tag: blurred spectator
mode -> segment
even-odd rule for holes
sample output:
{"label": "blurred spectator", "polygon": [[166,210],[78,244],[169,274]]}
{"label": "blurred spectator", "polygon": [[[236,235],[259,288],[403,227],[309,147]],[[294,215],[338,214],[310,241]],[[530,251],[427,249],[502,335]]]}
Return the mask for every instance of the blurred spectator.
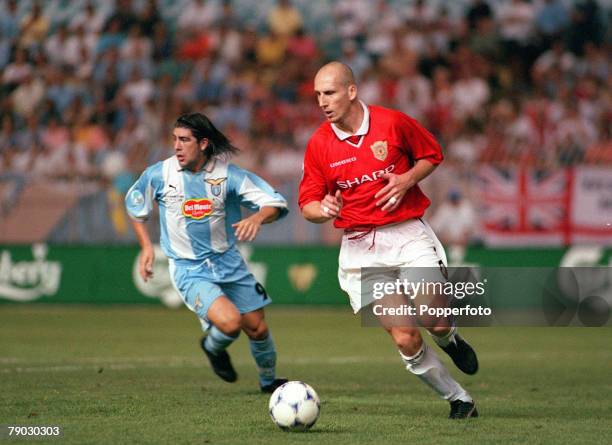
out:
{"label": "blurred spectator", "polygon": [[45,87],[44,83],[39,76],[28,74],[23,78],[21,83],[13,92],[11,96],[14,110],[18,116],[25,118],[33,116],[34,112],[42,102],[45,94]]}
{"label": "blurred spectator", "polygon": [[41,139],[42,144],[52,152],[64,149],[69,144],[70,138],[70,132],[64,125],[60,123],[56,117],[49,118],[48,126],[42,130]]}
{"label": "blurred spectator", "polygon": [[141,31],[142,35],[147,36],[151,36],[153,33],[156,26],[160,23],[162,23],[162,18],[157,6],[157,0],[146,0],[144,7],[141,12],[137,16],[138,23]]}
{"label": "blurred spectator", "polygon": [[133,4],[132,0],[115,0],[115,6],[111,15],[107,18],[103,29],[105,32],[109,30],[111,26],[118,26],[117,31],[125,35],[133,25],[139,25],[139,20],[133,9]]}
{"label": "blurred spectator", "polygon": [[418,54],[413,48],[406,44],[406,29],[402,28],[397,28],[392,34],[392,47],[380,60],[380,67],[388,74],[398,79],[402,74],[406,66],[414,65],[418,59]]}
{"label": "blurred spectator", "polygon": [[251,105],[244,99],[242,94],[238,91],[234,91],[230,95],[215,112],[213,116],[218,127],[224,130],[226,126],[230,126],[234,127],[238,130],[244,132],[250,130],[251,124]]}
{"label": "blurred spectator", "polygon": [[564,30],[569,26],[570,20],[569,13],[561,0],[545,0],[536,14],[536,28],[543,40],[543,47],[545,48],[554,40],[558,40]]}
{"label": "blurred spectator", "polygon": [[155,24],[152,39],[153,51],[152,56],[153,60],[156,64],[160,64],[165,60],[171,58],[174,50],[173,41],[170,37],[167,26],[162,22]]}
{"label": "blurred spectator", "polygon": [[208,28],[219,19],[219,14],[214,2],[206,0],[189,0],[178,17],[177,24],[178,28],[181,32],[199,30]]}
{"label": "blurred spectator", "polygon": [[[0,153],[4,153],[7,152],[15,147],[17,143],[16,138],[16,134],[14,130],[14,125],[13,120],[10,115],[5,115],[0,122]],[[6,162],[4,165],[5,169],[7,167]]]}
{"label": "blurred spectator", "polygon": [[342,55],[339,60],[349,66],[352,70],[357,81],[361,80],[363,72],[371,66],[371,61],[369,57],[362,52],[358,51],[357,43],[352,40],[347,40],[342,43]]}
{"label": "blurred spectator", "polygon": [[573,52],[579,55],[583,54],[584,47],[586,43],[601,44],[603,41],[603,33],[604,29],[602,23],[601,10],[596,0],[582,0],[577,2],[573,5],[573,9],[571,13],[571,26],[569,32],[569,46]]}
{"label": "blurred spectator", "polygon": [[12,46],[19,35],[21,25],[20,24],[19,16],[17,8],[17,0],[7,0],[4,5],[4,7],[0,16],[0,35],[4,39],[8,39]]}
{"label": "blurred spectator", "polygon": [[67,57],[69,57],[68,50],[68,42],[69,38],[67,26],[65,25],[60,25],[56,31],[44,42],[44,49],[47,57],[50,62],[55,65],[60,66],[68,65]]}
{"label": "blurred spectator", "polygon": [[535,36],[535,15],[536,11],[534,6],[530,0],[512,0],[501,4],[497,15],[503,47],[503,58],[508,61],[508,66],[512,73],[514,80],[521,82],[527,81],[528,75],[527,68],[533,61],[536,46],[532,43]]}
{"label": "blurred spectator", "polygon": [[125,34],[121,30],[121,23],[119,18],[113,18],[108,21],[103,32],[100,35],[96,47],[96,54],[102,54],[109,50],[112,50],[121,47],[125,39]]}
{"label": "blurred spectator", "polygon": [[90,157],[93,158],[95,152],[103,151],[109,148],[110,141],[106,129],[103,124],[97,121],[94,117],[88,118],[87,115],[80,115],[73,130],[73,136],[77,149],[89,153]]}
{"label": "blurred spectator", "polygon": [[19,36],[20,26],[20,22],[18,13],[16,0],[7,0],[5,7],[0,14],[0,69],[4,68],[9,62],[11,51],[16,44]]}
{"label": "blurred spectator", "polygon": [[447,198],[438,208],[433,216],[430,220],[432,227],[436,232],[442,243],[449,248],[450,257],[451,263],[455,260],[463,257],[462,252],[477,232],[477,219],[475,210],[471,203],[466,199],[464,199],[460,190],[456,188],[452,188],[447,194]]}
{"label": "blurred spectator", "polygon": [[222,6],[220,15],[218,20],[218,24],[226,26],[230,28],[241,28],[242,26],[240,19],[236,15],[233,5],[232,0],[222,0]]}
{"label": "blurred spectator", "polygon": [[456,113],[466,119],[470,117],[482,117],[483,107],[490,97],[490,89],[487,83],[481,78],[475,75],[472,68],[468,65],[463,65],[457,73],[458,77],[453,86],[452,91],[453,112]]}
{"label": "blurred spectator", "polygon": [[559,161],[562,165],[572,165],[582,161],[587,148],[592,145],[597,141],[597,131],[595,126],[580,114],[578,108],[572,103],[567,103],[565,109],[565,114],[558,124],[555,136],[557,142]]}
{"label": "blurred spectator", "polygon": [[420,121],[424,120],[426,112],[430,109],[432,102],[431,84],[429,80],[419,73],[416,66],[416,59],[406,64],[401,75],[398,85],[396,96],[397,103],[396,108],[408,115]]}
{"label": "blurred spectator", "polygon": [[485,147],[486,142],[484,137],[481,133],[478,123],[474,120],[468,120],[457,133],[448,144],[447,153],[447,159],[451,162],[456,161],[460,164],[467,166],[471,166],[478,162],[481,153]]}
{"label": "blurred spectator", "polygon": [[203,58],[207,58],[211,50],[211,42],[209,29],[208,31],[191,29],[183,33],[178,44],[178,54],[181,59],[191,61],[195,61]]}
{"label": "blurred spectator", "polygon": [[125,195],[136,178],[128,169],[128,157],[122,152],[118,150],[111,150],[105,153],[100,163],[100,169],[103,179],[108,185],[106,192],[106,197],[108,208],[108,215],[114,230],[119,236],[127,236],[129,224],[127,216],[123,208],[123,203]]}
{"label": "blurred spectator", "polygon": [[44,40],[50,27],[50,20],[44,13],[40,1],[34,1],[31,12],[25,15],[22,19],[19,40],[19,45],[24,48],[37,51],[43,43]]}
{"label": "blurred spectator", "polygon": [[62,70],[52,67],[47,72],[47,81],[46,96],[51,102],[55,110],[62,116],[75,99],[78,93],[77,89],[74,83],[68,81],[67,77]]}
{"label": "blurred spectator", "polygon": [[554,41],[551,48],[540,55],[535,61],[533,68],[534,81],[538,82],[549,72],[553,71],[557,72],[563,76],[569,76],[576,68],[576,58],[572,53],[567,50],[563,41],[559,39]]}
{"label": "blurred spectator", "polygon": [[359,96],[364,103],[376,104],[380,103],[382,95],[379,79],[379,72],[374,65],[373,67],[367,69],[363,72],[359,89]]}
{"label": "blurred spectator", "polygon": [[584,51],[583,58],[577,62],[576,71],[579,75],[589,75],[602,82],[606,82],[611,72],[608,58],[606,58],[603,47],[597,46],[591,42],[586,42],[584,46]]}
{"label": "blurred spectator", "polygon": [[474,53],[481,55],[490,61],[496,61],[503,60],[502,48],[502,42],[495,23],[491,17],[482,17],[477,21],[476,30],[471,36],[469,40],[470,47]]}
{"label": "blurred spectator", "polygon": [[22,82],[33,73],[33,66],[28,62],[26,50],[18,48],[15,52],[15,58],[5,69],[2,78],[2,82],[7,89],[12,89]]}
{"label": "blurred spectator", "polygon": [[237,65],[240,63],[242,56],[242,36],[239,32],[225,23],[222,23],[213,30],[211,37],[213,47],[221,59],[228,64]]}
{"label": "blurred spectator", "polygon": [[[84,25],[80,25],[72,30],[72,34],[69,35],[66,45],[66,63],[78,71],[81,68],[82,64],[91,65],[92,70],[95,58],[95,51],[98,39],[97,35],[92,33],[86,34]],[[87,70],[88,75],[79,77],[88,77],[92,74]]]}
{"label": "blurred spectator", "polygon": [[135,68],[132,72],[128,81],[123,86],[120,93],[130,100],[134,107],[138,110],[142,110],[146,102],[153,98],[155,91],[155,87],[153,81],[149,78],[144,77],[139,69]]}
{"label": "blurred spectator", "polygon": [[105,15],[102,10],[97,10],[94,1],[87,1],[83,10],[80,11],[74,15],[69,24],[69,29],[74,30],[82,28],[89,34],[93,34],[95,35],[101,32],[104,26],[106,19]]}
{"label": "blurred spectator", "polygon": [[497,16],[497,20],[500,26],[500,33],[506,46],[506,55],[511,55],[514,50],[521,50],[527,46],[529,42],[534,36],[535,26],[534,22],[535,16],[535,8],[530,0],[511,0],[501,4]]}
{"label": "blurred spectator", "polygon": [[144,142],[148,145],[154,145],[159,143],[162,139],[164,130],[163,123],[163,117],[160,108],[153,97],[146,101],[139,120],[145,134]]}
{"label": "blurred spectator", "polygon": [[124,153],[129,153],[134,145],[148,141],[147,127],[139,123],[139,121],[135,113],[127,113],[124,124],[115,135],[112,145],[118,150]]}
{"label": "blurred spectator", "polygon": [[291,56],[305,61],[309,61],[317,58],[318,52],[316,41],[311,35],[307,34],[303,28],[299,28],[291,38],[289,39],[287,47],[287,54]]}
{"label": "blurred spectator", "polygon": [[454,125],[453,90],[449,68],[441,66],[434,69],[432,87],[432,102],[426,112],[428,127],[433,134],[444,141],[449,139],[449,133]]}
{"label": "blurred spectator", "polygon": [[487,19],[489,20],[493,18],[493,14],[490,6],[486,0],[473,0],[469,8],[467,9],[466,20],[468,26],[470,31],[475,31],[478,27],[479,22],[483,19]]}
{"label": "blurred spectator", "polygon": [[355,40],[346,40],[343,42],[355,42],[354,52],[361,57],[365,55],[376,58],[379,58],[386,54],[393,47],[393,33],[401,27],[403,23],[402,16],[387,0],[377,0],[371,14],[368,18],[368,22],[366,28],[366,37],[363,45],[367,54],[359,50],[359,46]]}
{"label": "blurred spectator", "polygon": [[441,6],[434,22],[433,22],[430,34],[431,44],[436,51],[447,52],[450,48],[451,40],[460,34],[461,22],[455,18],[451,16],[447,7],[443,5]]}
{"label": "blurred spectator", "polygon": [[403,33],[402,37],[402,46],[408,50],[414,53],[419,57],[427,51],[428,42],[428,38],[427,36],[429,31],[422,27],[414,28],[408,25],[404,25],[401,29]]}
{"label": "blurred spectator", "polygon": [[342,39],[356,40],[360,44],[363,42],[367,33],[367,25],[372,15],[371,3],[366,0],[340,0],[334,3],[333,10],[333,14],[336,24],[336,31]]}
{"label": "blurred spectator", "polygon": [[144,34],[140,25],[132,25],[128,32],[127,37],[121,44],[119,56],[123,59],[135,60],[146,59],[151,59],[153,52],[153,45],[151,39]]}
{"label": "blurred spectator", "polygon": [[257,62],[263,66],[279,66],[284,60],[287,48],[287,40],[282,36],[276,33],[272,30],[266,33],[257,40],[256,51]]}
{"label": "blurred spectator", "polygon": [[267,19],[268,25],[272,32],[280,36],[289,37],[293,36],[303,25],[303,20],[300,12],[293,6],[289,0],[277,0],[276,5],[269,11]]}
{"label": "blurred spectator", "polygon": [[262,141],[263,145],[263,167],[266,175],[281,178],[295,178],[301,175],[303,159],[303,153],[299,150],[284,146],[283,144],[267,138],[266,140]]}

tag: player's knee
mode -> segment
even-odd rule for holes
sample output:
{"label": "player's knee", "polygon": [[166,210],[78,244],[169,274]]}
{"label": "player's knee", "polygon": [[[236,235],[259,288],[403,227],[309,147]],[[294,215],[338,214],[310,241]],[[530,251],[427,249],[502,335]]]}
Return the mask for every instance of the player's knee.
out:
{"label": "player's knee", "polygon": [[243,330],[248,337],[253,340],[262,340],[266,338],[269,334],[267,324],[263,321],[252,326],[243,326]]}
{"label": "player's knee", "polygon": [[225,297],[222,296],[214,301],[207,312],[207,318],[222,332],[227,335],[232,336],[238,335],[240,333],[241,325],[241,314],[231,301]]}
{"label": "player's knee", "polygon": [[220,317],[215,323],[216,327],[225,334],[231,336],[237,336],[240,332],[240,318],[239,314],[229,314],[226,316]]}
{"label": "player's knee", "polygon": [[422,337],[417,329],[412,329],[408,330],[395,330],[391,333],[394,341],[398,349],[403,353],[407,355],[412,355],[418,352],[422,344]]}

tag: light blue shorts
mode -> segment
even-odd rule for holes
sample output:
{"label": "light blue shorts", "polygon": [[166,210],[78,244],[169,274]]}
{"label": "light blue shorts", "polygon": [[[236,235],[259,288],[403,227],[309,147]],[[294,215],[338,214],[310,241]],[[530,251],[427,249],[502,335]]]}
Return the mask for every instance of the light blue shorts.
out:
{"label": "light blue shorts", "polygon": [[239,269],[235,275],[240,277],[233,281],[221,282],[211,280],[209,268],[204,264],[194,267],[188,267],[174,263],[170,260],[170,275],[176,288],[187,307],[195,313],[202,323],[203,328],[207,329],[208,321],[207,314],[210,307],[215,300],[223,295],[227,296],[241,314],[251,312],[270,304],[272,300],[267,294],[264,288],[245,267]]}

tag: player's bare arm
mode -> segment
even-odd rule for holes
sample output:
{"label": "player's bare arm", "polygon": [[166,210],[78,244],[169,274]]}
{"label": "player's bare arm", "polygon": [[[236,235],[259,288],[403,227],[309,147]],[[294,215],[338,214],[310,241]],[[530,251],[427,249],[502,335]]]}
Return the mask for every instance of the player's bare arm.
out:
{"label": "player's bare arm", "polygon": [[264,206],[256,213],[232,225],[235,229],[236,236],[239,241],[253,241],[256,237],[262,224],[270,223],[276,220],[280,214],[280,210],[278,208],[269,206]]}
{"label": "player's bare arm", "polygon": [[402,199],[408,190],[430,174],[435,170],[436,166],[425,159],[419,159],[412,168],[403,174],[398,175],[391,173],[385,173],[382,177],[389,182],[380,190],[376,193],[375,198],[379,199],[376,204],[378,206],[383,206],[381,210],[390,212],[396,209],[399,205]]}
{"label": "player's bare arm", "polygon": [[153,246],[146,227],[145,222],[132,220],[133,227],[139,243],[141,247],[141,253],[139,259],[139,273],[145,282],[153,276],[153,264],[155,256]]}
{"label": "player's bare arm", "polygon": [[334,195],[328,194],[320,201],[313,201],[305,205],[302,209],[302,216],[309,221],[315,223],[324,223],[338,216],[342,206],[341,190],[337,190]]}

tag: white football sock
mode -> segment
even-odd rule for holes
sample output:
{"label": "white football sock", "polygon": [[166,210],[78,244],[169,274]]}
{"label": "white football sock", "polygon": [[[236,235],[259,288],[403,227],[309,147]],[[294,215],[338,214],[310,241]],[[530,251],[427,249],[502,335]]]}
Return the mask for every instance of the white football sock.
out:
{"label": "white football sock", "polygon": [[467,402],[473,401],[470,395],[454,380],[440,360],[434,350],[430,349],[425,342],[420,349],[414,356],[406,356],[400,352],[400,355],[405,364],[407,369],[418,377],[438,393],[441,397],[450,402],[457,400],[461,400]]}
{"label": "white football sock", "polygon": [[449,345],[451,342],[455,343],[455,336],[457,329],[455,325],[453,325],[448,333],[442,336],[438,336],[428,331],[428,332],[431,336],[435,342],[437,344],[441,347],[445,347]]}

